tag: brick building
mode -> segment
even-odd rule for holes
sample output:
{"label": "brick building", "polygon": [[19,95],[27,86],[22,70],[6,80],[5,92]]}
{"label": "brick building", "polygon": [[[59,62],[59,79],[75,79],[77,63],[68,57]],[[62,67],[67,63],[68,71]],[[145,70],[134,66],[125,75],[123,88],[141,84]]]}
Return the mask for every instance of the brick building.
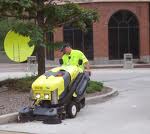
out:
{"label": "brick building", "polygon": [[[82,6],[88,8],[97,9],[100,15],[100,21],[95,23],[89,29],[87,33],[84,33],[79,30],[69,26],[66,26],[62,28],[57,29],[53,36],[53,41],[65,41],[70,42],[73,48],[82,50],[91,61],[95,64],[100,64],[119,63],[122,61],[124,53],[132,53],[135,61],[139,61],[150,62],[150,27],[149,29],[150,21],[150,0],[73,0],[78,3]],[[56,59],[60,57],[60,52],[54,52],[54,57],[52,52],[48,52],[46,57],[51,57]]]}
{"label": "brick building", "polygon": [[[88,58],[93,64],[100,64],[121,63],[123,60],[123,53],[132,53],[134,58],[135,63],[137,61],[150,62],[150,4],[150,0],[72,0],[72,2],[75,2],[86,8],[96,9],[100,13],[100,18],[99,22],[94,23],[91,27],[88,28],[88,32],[84,33],[78,29],[68,26],[61,28],[57,29],[55,33],[49,37],[49,41],[65,41],[71,44],[73,48],[82,50]],[[46,50],[46,56],[48,60],[53,60],[57,61],[57,59],[61,57],[62,54],[58,51]],[[10,60],[6,57],[5,53],[0,51],[0,62],[9,62]]]}

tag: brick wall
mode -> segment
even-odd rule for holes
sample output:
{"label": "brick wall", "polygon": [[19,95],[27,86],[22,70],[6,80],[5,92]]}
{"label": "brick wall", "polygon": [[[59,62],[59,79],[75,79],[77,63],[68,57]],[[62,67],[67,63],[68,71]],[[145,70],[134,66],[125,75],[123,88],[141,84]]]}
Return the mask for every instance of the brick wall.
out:
{"label": "brick wall", "polygon": [[[59,41],[63,41],[63,28],[59,28],[55,30],[54,35],[54,42]],[[54,53],[54,57],[56,58],[60,58],[62,55],[63,54],[59,51],[57,49]]]}
{"label": "brick wall", "polygon": [[[108,23],[111,16],[116,12],[120,10],[128,10],[135,14],[139,22],[140,47],[140,56],[148,56],[150,55],[149,40],[149,4],[147,3],[142,2],[140,3],[131,3],[124,2],[126,3],[96,3],[82,4],[80,5],[89,8],[97,9],[100,15],[100,19],[99,22],[94,23],[93,26],[93,36],[94,54],[94,59],[102,59],[100,58],[107,60],[108,58]],[[59,31],[57,32],[59,33],[55,34],[55,40],[60,39],[58,40],[63,40],[63,32]],[[62,29],[61,29],[59,30],[64,30]]]}

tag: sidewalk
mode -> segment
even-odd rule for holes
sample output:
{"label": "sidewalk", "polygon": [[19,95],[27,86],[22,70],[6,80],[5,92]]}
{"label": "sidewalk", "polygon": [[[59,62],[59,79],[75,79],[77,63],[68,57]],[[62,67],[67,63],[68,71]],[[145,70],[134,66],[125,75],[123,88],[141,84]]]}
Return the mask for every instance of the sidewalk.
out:
{"label": "sidewalk", "polygon": [[28,76],[31,76],[31,73],[25,72],[0,72],[0,81],[1,81],[11,78],[20,78]]}
{"label": "sidewalk", "polygon": [[13,64],[9,63],[11,64],[6,63],[8,64],[4,63],[0,63],[0,81],[10,78],[19,78],[27,76],[31,76],[31,73],[29,72],[27,72],[27,64],[25,63],[17,64]]}
{"label": "sidewalk", "polygon": [[100,69],[96,70],[92,70],[92,80],[103,81],[106,86],[111,87],[119,91],[119,96],[108,101],[104,103],[93,105],[87,105],[78,115],[78,117],[72,120],[64,120],[62,124],[56,126],[54,125],[46,125],[39,122],[34,122],[19,124],[16,123],[12,124],[0,125],[0,130],[21,131],[28,132],[32,133],[32,132],[40,134],[42,133],[47,134],[45,133],[74,134],[79,134],[83,133],[88,134],[132,134],[150,134],[150,128],[149,126],[150,122],[150,108],[149,104],[150,100],[150,89],[149,91],[150,83],[150,69],[133,69],[129,70],[121,69]]}
{"label": "sidewalk", "polygon": [[27,63],[19,63],[13,64],[15,63],[11,64],[13,63],[0,63],[0,73],[3,72],[7,72],[5,73],[10,72],[27,72]]}
{"label": "sidewalk", "polygon": [[[14,64],[10,63],[0,63],[0,72],[27,72],[27,63],[18,63]],[[94,65],[92,64],[90,65],[92,69],[100,69],[115,68],[123,68],[123,64],[100,64]],[[134,68],[150,68],[150,64],[134,64]],[[46,66],[46,70],[50,69],[57,66],[59,65],[55,65],[47,63]]]}
{"label": "sidewalk", "polygon": [[[19,78],[27,76],[31,76],[31,72],[30,74],[27,70],[27,63],[21,63],[15,64],[9,63],[11,64],[7,63],[0,63],[0,81],[3,80],[10,78]],[[91,69],[103,69],[118,68],[123,68],[123,64],[102,64],[100,65],[91,65]],[[150,64],[134,64],[134,68],[150,68]],[[52,68],[57,66],[58,65],[54,65],[46,64],[46,70],[48,70]]]}
{"label": "sidewalk", "polygon": [[[99,65],[90,65],[91,69],[105,69],[118,68],[123,68],[123,64],[101,64]],[[134,64],[134,68],[150,68],[150,64]],[[54,66],[46,65],[46,69],[51,69],[52,67],[56,67],[56,65]]]}

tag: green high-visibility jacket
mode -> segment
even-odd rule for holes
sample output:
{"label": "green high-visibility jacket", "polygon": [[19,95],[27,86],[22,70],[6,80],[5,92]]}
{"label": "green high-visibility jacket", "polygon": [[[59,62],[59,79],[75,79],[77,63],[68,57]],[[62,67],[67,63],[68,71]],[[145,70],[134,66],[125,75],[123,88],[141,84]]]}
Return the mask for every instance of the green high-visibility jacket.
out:
{"label": "green high-visibility jacket", "polygon": [[[88,60],[84,54],[79,50],[74,50],[72,49],[70,54],[64,54],[62,58],[63,60],[63,65],[74,65],[80,67],[83,71],[85,67],[84,66],[87,61],[88,63]],[[83,64],[81,65],[78,64],[79,60],[82,60],[83,62]]]}

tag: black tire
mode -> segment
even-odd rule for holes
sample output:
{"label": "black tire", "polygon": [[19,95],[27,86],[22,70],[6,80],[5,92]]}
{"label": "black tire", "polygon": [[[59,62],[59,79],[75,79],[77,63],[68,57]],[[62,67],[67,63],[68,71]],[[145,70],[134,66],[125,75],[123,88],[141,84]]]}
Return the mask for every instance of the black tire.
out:
{"label": "black tire", "polygon": [[17,122],[19,123],[23,123],[31,121],[32,121],[34,120],[29,117],[25,116],[24,116],[21,114],[19,114],[17,118]]}
{"label": "black tire", "polygon": [[25,107],[21,109],[21,113],[19,112],[17,120],[19,121],[17,122],[24,122],[33,121],[34,117],[33,116],[33,109],[29,107]]}
{"label": "black tire", "polygon": [[69,118],[75,118],[77,114],[78,110],[78,108],[77,103],[73,102],[71,102],[67,107],[67,111],[66,111]]}
{"label": "black tire", "polygon": [[21,114],[18,114],[17,118],[17,122],[23,122],[23,118]]}

